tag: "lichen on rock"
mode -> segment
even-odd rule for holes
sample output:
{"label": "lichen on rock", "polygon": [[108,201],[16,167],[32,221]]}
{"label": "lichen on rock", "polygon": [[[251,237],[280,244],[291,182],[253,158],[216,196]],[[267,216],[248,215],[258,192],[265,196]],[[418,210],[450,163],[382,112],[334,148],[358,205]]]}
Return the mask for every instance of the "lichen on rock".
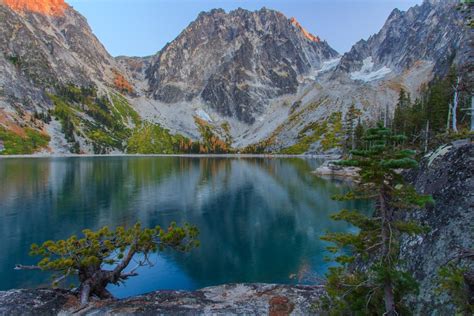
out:
{"label": "lichen on rock", "polygon": [[322,286],[258,284],[231,284],[211,287],[195,291],[159,291],[139,296],[121,300],[93,301],[85,308],[80,308],[74,294],[70,291],[41,289],[35,290],[14,290],[6,292],[0,292],[0,315],[70,315],[76,313],[80,315],[109,315],[113,314],[132,315],[226,315],[264,315],[268,314],[277,316],[290,315],[306,315],[315,313],[313,304],[324,292]]}
{"label": "lichen on rock", "polygon": [[[407,267],[419,283],[419,294],[410,299],[414,314],[419,315],[454,315],[455,307],[449,303],[447,293],[439,293],[440,285],[438,275],[439,269],[458,254],[459,249],[469,249],[474,245],[474,166],[473,162],[474,152],[474,145],[467,140],[455,142],[441,148],[421,161],[419,169],[409,173],[408,178],[415,186],[418,192],[425,194],[432,194],[436,204],[427,210],[416,211],[405,214],[405,219],[414,219],[429,227],[430,231],[422,236],[403,238],[401,246],[401,256]],[[474,269],[474,262],[466,260],[462,262]]]}

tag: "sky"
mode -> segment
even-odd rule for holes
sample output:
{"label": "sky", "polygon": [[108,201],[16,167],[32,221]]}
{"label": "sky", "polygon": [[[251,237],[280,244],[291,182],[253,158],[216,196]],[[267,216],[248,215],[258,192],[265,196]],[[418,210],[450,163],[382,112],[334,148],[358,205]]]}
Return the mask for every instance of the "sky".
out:
{"label": "sky", "polygon": [[113,56],[125,55],[130,56],[146,56],[153,55],[179,35],[183,29],[197,17],[200,12],[216,8],[223,8],[226,12],[240,7],[246,9],[254,11],[264,7],[277,10],[285,14],[288,18],[295,17],[307,30],[325,40],[340,53],[347,52],[359,39],[366,39],[380,30],[391,11],[395,8],[405,10],[417,4],[421,4],[423,0],[65,0],[86,17],[95,34]]}

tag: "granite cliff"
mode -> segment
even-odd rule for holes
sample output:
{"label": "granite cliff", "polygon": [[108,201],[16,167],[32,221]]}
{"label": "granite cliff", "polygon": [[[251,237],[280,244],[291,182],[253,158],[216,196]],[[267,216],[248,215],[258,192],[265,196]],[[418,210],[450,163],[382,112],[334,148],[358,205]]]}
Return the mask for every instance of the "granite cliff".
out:
{"label": "granite cliff", "polygon": [[[141,147],[128,144],[132,134],[143,143],[152,143],[163,135],[175,142],[186,143],[209,138],[240,151],[302,154],[337,152],[343,117],[351,103],[363,112],[363,120],[370,121],[392,113],[400,90],[405,89],[415,99],[432,79],[444,75],[452,64],[459,67],[472,63],[470,34],[463,26],[462,17],[456,9],[457,0],[427,0],[405,12],[395,9],[377,34],[355,44],[350,51],[341,56],[325,41],[307,30],[294,18],[287,18],[282,13],[264,8],[255,12],[239,9],[227,13],[220,9],[203,12],[171,42],[153,56],[112,58],[93,34],[84,17],[61,0],[4,0],[0,6],[0,130],[9,137],[21,139],[38,132],[45,146],[24,152],[83,153],[140,152]],[[70,110],[67,116],[58,117],[59,100]],[[169,153],[179,146],[175,144],[150,150]],[[48,110],[56,120],[42,122],[33,118],[47,116]],[[155,137],[146,136],[151,125],[160,130]]]}
{"label": "granite cliff", "polygon": [[[76,141],[79,148],[76,152],[93,152],[92,148],[97,139],[91,136],[93,131],[99,130],[98,116],[93,114],[92,101],[89,107],[84,102],[75,109],[70,103],[63,109],[76,113],[77,120],[66,119],[65,115],[54,115],[56,120],[49,120],[50,113],[58,109],[60,100],[54,98],[68,90],[81,91],[91,90],[92,94],[104,96],[112,101],[104,107],[105,112],[104,116],[113,116],[111,109],[117,105],[112,100],[111,94],[123,90],[123,83],[127,81],[122,72],[118,63],[110,55],[92,32],[85,18],[62,0],[4,0],[0,5],[0,124],[1,137],[6,143],[7,151],[10,144],[32,141],[26,138],[48,138],[49,145],[27,151],[23,148],[13,148],[13,152],[17,151],[25,154],[40,150],[61,153],[69,152]],[[68,127],[74,124],[75,129],[67,135]],[[111,129],[102,128],[104,133],[111,133]],[[124,124],[128,125],[128,120],[124,117]]]}
{"label": "granite cliff", "polygon": [[276,11],[264,9],[255,12],[239,9],[226,14],[224,10],[213,10],[207,13],[201,13],[178,37],[155,56],[147,73],[151,97],[166,103],[174,103],[185,100],[190,101],[200,96],[204,103],[223,116],[233,117],[248,124],[254,123],[255,117],[260,114],[271,99],[283,95],[296,93],[298,86],[298,76],[304,75],[321,66],[323,62],[339,55],[326,43],[311,35],[301,27],[295,19],[291,20]]}

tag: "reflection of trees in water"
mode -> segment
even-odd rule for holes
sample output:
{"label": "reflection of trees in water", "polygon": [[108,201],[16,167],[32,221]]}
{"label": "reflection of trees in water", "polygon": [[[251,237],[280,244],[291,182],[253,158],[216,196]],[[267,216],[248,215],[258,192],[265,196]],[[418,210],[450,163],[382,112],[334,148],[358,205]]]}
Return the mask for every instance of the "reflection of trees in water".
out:
{"label": "reflection of trees in water", "polygon": [[[33,263],[27,255],[29,244],[50,239],[61,239],[87,228],[95,229],[104,225],[114,226],[134,223],[138,219],[145,225],[165,225],[173,220],[197,224],[201,231],[202,247],[188,256],[174,257],[193,279],[206,284],[228,281],[275,280],[276,275],[283,283],[309,257],[323,251],[324,247],[319,240],[319,235],[325,230],[347,229],[342,224],[329,220],[329,214],[341,208],[341,204],[330,200],[330,196],[345,188],[312,176],[310,172],[314,167],[310,162],[300,159],[248,159],[149,157],[126,158],[108,157],[104,158],[82,158],[47,160],[7,160],[0,162],[0,178],[2,185],[0,189],[0,249],[0,271],[7,271],[16,263]],[[42,275],[15,274],[2,281],[2,286],[27,282],[27,278],[38,278],[35,283],[46,281]]]}
{"label": "reflection of trees in water", "polygon": [[[332,201],[329,196],[341,192],[341,187],[317,179],[309,174],[310,167],[295,169],[292,161],[276,160],[247,159],[240,161],[228,161],[229,168],[221,168],[221,174],[212,171],[213,186],[221,179],[226,179],[219,187],[224,188],[205,204],[200,206],[199,216],[191,217],[186,213],[185,219],[198,225],[201,231],[202,247],[185,257],[174,258],[198,284],[207,285],[230,281],[275,281],[275,277],[281,282],[289,281],[289,276],[301,269],[301,265],[307,262],[308,258],[324,252],[324,245],[318,240],[325,230],[336,230],[347,229],[345,224],[337,223],[329,219],[329,214],[338,210],[343,203]],[[321,254],[317,260],[319,264],[324,265]],[[318,183],[325,184],[318,187]]]}
{"label": "reflection of trees in water", "polygon": [[[112,158],[72,158],[68,159],[28,159],[0,161],[0,243],[0,271],[10,271],[16,263],[33,263],[33,259],[28,256],[30,244],[42,242],[49,239],[61,239],[80,232],[85,228],[95,229],[104,225],[114,226],[127,223],[127,218],[130,218],[129,224],[137,220],[129,208],[130,203],[141,186],[164,179],[175,162],[171,159],[163,159],[158,162],[151,160]],[[0,288],[7,288],[12,283],[28,285],[30,280],[44,284],[48,281],[44,275],[28,273],[12,273],[2,280]]]}
{"label": "reflection of trees in water", "polygon": [[0,177],[1,181],[0,190],[0,201],[5,202],[15,194],[21,192],[23,196],[30,198],[34,191],[35,187],[42,187],[48,184],[47,183],[49,174],[49,163],[43,160],[31,159],[22,159],[20,164],[17,159],[3,159],[0,162]]}

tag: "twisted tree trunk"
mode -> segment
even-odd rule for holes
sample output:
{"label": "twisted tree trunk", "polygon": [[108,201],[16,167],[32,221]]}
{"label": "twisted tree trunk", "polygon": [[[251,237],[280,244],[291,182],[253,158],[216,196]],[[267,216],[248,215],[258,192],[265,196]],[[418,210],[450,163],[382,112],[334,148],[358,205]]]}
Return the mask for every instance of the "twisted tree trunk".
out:
{"label": "twisted tree trunk", "polygon": [[[87,305],[91,296],[96,296],[100,299],[109,299],[114,297],[106,288],[109,284],[113,284],[118,283],[114,277],[113,272],[109,271],[101,270],[100,268],[91,274],[81,275],[81,273],[79,277],[81,284],[79,289],[80,293],[80,297],[81,305]],[[121,278],[119,277],[117,280]]]}
{"label": "twisted tree trunk", "polygon": [[[382,261],[386,266],[390,268],[391,262],[391,231],[390,227],[392,219],[392,212],[390,208],[387,204],[387,197],[385,185],[382,185],[381,191],[379,195],[378,202],[379,209],[382,219]],[[386,277],[384,281],[383,290],[384,288],[385,314],[383,315],[392,316],[398,315],[395,308],[395,302],[393,285],[392,281],[390,277]]]}
{"label": "twisted tree trunk", "polygon": [[454,94],[453,99],[452,118],[452,127],[453,131],[457,133],[458,132],[457,125],[457,111],[459,95],[459,91],[460,77],[458,77],[456,82],[456,86],[453,86]]}
{"label": "twisted tree trunk", "polygon": [[116,284],[120,281],[136,275],[133,270],[131,273],[122,273],[124,269],[128,266],[136,252],[134,244],[129,249],[127,255],[112,271],[102,270],[100,265],[93,265],[86,267],[79,271],[78,275],[80,283],[80,291],[81,305],[83,306],[88,304],[90,297],[94,295],[101,299],[109,299],[114,297],[106,288],[109,284]]}

